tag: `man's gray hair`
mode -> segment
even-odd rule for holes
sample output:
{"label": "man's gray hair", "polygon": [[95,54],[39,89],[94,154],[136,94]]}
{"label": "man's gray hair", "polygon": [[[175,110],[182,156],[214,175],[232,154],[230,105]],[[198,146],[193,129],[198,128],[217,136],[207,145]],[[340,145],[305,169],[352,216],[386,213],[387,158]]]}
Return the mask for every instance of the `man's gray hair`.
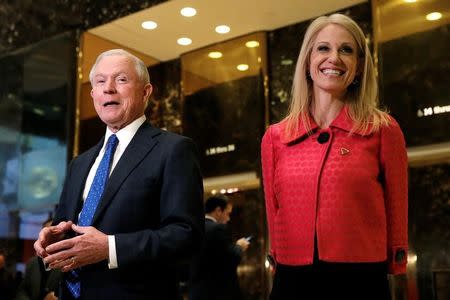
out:
{"label": "man's gray hair", "polygon": [[89,76],[89,80],[93,86],[93,79],[95,75],[95,71],[98,64],[104,57],[109,56],[124,56],[129,58],[134,63],[138,77],[144,84],[150,83],[150,78],[147,67],[143,61],[134,55],[122,49],[114,49],[103,52],[99,55],[96,60],[90,71]]}

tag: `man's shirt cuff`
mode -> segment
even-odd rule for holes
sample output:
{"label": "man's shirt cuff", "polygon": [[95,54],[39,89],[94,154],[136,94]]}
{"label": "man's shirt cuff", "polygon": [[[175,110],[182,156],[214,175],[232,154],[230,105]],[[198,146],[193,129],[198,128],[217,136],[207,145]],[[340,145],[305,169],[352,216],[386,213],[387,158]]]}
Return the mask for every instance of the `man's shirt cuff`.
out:
{"label": "man's shirt cuff", "polygon": [[116,251],[115,236],[113,235],[108,235],[108,240],[109,256],[108,265],[109,269],[119,268],[118,267]]}

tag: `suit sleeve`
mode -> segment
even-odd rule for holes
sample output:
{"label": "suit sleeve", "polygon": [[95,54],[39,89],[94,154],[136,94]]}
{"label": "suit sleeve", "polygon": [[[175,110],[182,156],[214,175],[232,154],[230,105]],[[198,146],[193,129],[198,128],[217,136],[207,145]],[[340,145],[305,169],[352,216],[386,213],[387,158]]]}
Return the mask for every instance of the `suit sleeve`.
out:
{"label": "suit sleeve", "polygon": [[272,127],[269,128],[264,135],[262,140],[261,147],[262,172],[264,191],[266,210],[266,214],[269,232],[270,246],[269,254],[276,260],[275,245],[275,238],[274,221],[277,209],[277,203],[276,198],[274,194],[273,188],[274,168],[274,155],[272,137]]}
{"label": "suit sleeve", "polygon": [[231,233],[227,226],[217,226],[217,231],[214,236],[217,240],[217,246],[216,253],[218,253],[217,259],[225,260],[224,263],[229,263],[232,268],[236,268],[239,264],[242,258],[242,249],[232,241]]}
{"label": "suit sleeve", "polygon": [[182,137],[166,147],[163,162],[159,204],[159,225],[157,229],[145,229],[136,233],[115,234],[119,268],[124,265],[149,261],[166,264],[170,264],[190,257],[201,243],[204,233],[203,186],[198,160],[198,155],[196,146],[192,140]]}
{"label": "suit sleeve", "polygon": [[387,221],[387,246],[389,273],[394,274],[401,274],[406,272],[408,241],[408,164],[407,155],[404,137],[400,128],[395,120],[391,119],[389,126],[381,128],[381,151],[380,155],[381,165],[381,170],[383,174],[384,184],[385,205]]}

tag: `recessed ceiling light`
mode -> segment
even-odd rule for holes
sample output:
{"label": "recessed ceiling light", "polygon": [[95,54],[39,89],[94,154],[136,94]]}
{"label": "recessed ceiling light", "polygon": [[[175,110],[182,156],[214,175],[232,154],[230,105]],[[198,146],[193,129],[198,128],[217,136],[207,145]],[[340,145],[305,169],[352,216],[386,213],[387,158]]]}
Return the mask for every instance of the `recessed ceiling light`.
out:
{"label": "recessed ceiling light", "polygon": [[214,52],[210,52],[208,55],[210,58],[217,59],[222,57],[222,53],[218,51],[212,51]]}
{"label": "recessed ceiling light", "polygon": [[404,2],[409,3],[413,3],[417,1],[418,0],[403,0]]}
{"label": "recessed ceiling light", "polygon": [[230,27],[226,25],[220,25],[215,28],[215,31],[220,34],[225,34],[229,32],[230,32]]}
{"label": "recessed ceiling light", "polygon": [[178,44],[180,45],[187,46],[185,45],[189,45],[193,42],[192,41],[191,39],[186,37],[181,37],[183,38],[179,38],[177,41]]}
{"label": "recessed ceiling light", "polygon": [[249,65],[245,64],[239,64],[236,68],[240,71],[245,71],[249,69]]}
{"label": "recessed ceiling light", "polygon": [[189,7],[185,7],[180,10],[181,15],[185,16],[186,17],[190,17],[195,16],[197,12],[195,8]]}
{"label": "recessed ceiling light", "polygon": [[141,23],[142,28],[149,30],[153,30],[153,29],[157,28],[157,23],[153,21],[145,21]]}
{"label": "recessed ceiling light", "polygon": [[430,13],[426,15],[426,19],[430,21],[433,21],[441,19],[442,15],[441,13],[437,12],[434,12]]}
{"label": "recessed ceiling light", "polygon": [[245,43],[246,47],[250,48],[254,48],[259,46],[259,42],[257,41],[251,40],[253,41],[248,41]]}

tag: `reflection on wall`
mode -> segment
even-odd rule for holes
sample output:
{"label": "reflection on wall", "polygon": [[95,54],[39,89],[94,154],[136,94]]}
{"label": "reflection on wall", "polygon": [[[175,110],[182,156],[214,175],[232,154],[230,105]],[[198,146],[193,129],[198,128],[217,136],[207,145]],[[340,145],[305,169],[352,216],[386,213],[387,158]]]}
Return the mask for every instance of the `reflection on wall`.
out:
{"label": "reflection on wall", "polygon": [[240,264],[237,269],[239,280],[243,294],[245,300],[254,300],[267,299],[266,293],[268,290],[266,287],[267,283],[265,278],[266,272],[264,263],[267,243],[265,238],[266,234],[265,227],[265,209],[263,203],[262,194],[259,189],[254,189],[230,194],[228,195],[233,206],[233,208],[229,223],[234,241],[242,237],[253,236],[250,246],[244,253]]}
{"label": "reflection on wall", "polygon": [[450,77],[450,23],[428,31],[420,32],[383,43],[379,45],[379,51],[382,58],[381,72],[382,78],[382,93],[381,97],[401,126],[404,132],[408,146],[419,146],[450,141],[448,130],[450,126],[450,91],[449,87]]}
{"label": "reflection on wall", "polygon": [[[0,133],[0,203],[5,203],[9,210],[31,210],[42,209],[52,210],[54,205],[58,200],[67,162],[66,153],[67,153],[68,131],[71,127],[71,113],[70,109],[74,99],[75,53],[75,35],[68,33],[41,42],[32,46],[0,58],[0,63],[6,72],[0,85]],[[17,73],[9,73],[16,69]]]}
{"label": "reflection on wall", "polygon": [[181,106],[180,84],[181,80],[181,68],[179,59],[175,59],[149,67],[150,79],[153,87],[153,91],[149,101],[146,113],[147,118],[153,126],[165,129],[172,132],[178,133],[182,133]]}
{"label": "reflection on wall", "polygon": [[266,33],[258,32],[213,45],[181,55],[183,104],[183,134],[193,138],[200,150],[200,162],[204,178],[253,171],[259,169],[259,149],[260,141],[264,128],[264,122],[266,97],[264,84],[267,77]]}
{"label": "reflection on wall", "polygon": [[209,88],[203,89],[185,97],[183,113],[183,134],[193,138],[199,147],[201,167],[204,176],[209,177],[255,170],[259,162],[258,158],[260,138],[263,126],[263,89],[261,76],[253,76],[219,84]]}
{"label": "reflection on wall", "polygon": [[417,277],[416,288],[411,290],[418,291],[418,298],[410,298],[423,300],[432,299],[442,300],[450,298],[450,230],[450,207],[449,203],[450,195],[450,163],[422,167],[410,168],[409,215],[409,236],[411,252],[415,254],[414,260],[409,259],[408,268],[415,268],[415,273],[411,274]]}
{"label": "reflection on wall", "polygon": [[40,220],[52,211],[59,198],[65,174],[68,150],[71,146],[76,67],[76,33],[65,33],[43,41],[28,47],[0,57],[0,126],[0,249],[6,249],[12,268],[17,261],[19,269],[34,254],[33,243],[37,236],[36,226],[40,228],[40,222],[35,223],[36,218]]}
{"label": "reflection on wall", "polygon": [[19,209],[33,209],[33,210],[51,207],[58,202],[65,176],[66,148],[56,144],[54,147],[40,150],[33,151],[23,154],[22,158],[20,171],[21,177],[18,193],[18,205]]}

